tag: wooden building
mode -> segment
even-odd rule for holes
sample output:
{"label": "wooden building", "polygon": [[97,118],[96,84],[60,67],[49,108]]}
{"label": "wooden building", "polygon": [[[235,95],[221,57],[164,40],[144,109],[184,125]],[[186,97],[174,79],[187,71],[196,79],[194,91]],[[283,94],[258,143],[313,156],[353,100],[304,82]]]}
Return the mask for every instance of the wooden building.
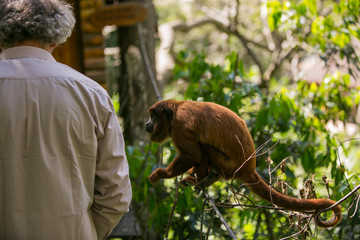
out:
{"label": "wooden building", "polygon": [[104,26],[108,25],[127,26],[135,24],[145,19],[146,15],[146,8],[135,2],[123,2],[104,0],[66,0],[73,5],[76,17],[76,25],[72,35],[67,42],[58,47],[53,54],[57,61],[64,63],[79,71],[106,87],[105,55],[104,54],[104,38],[102,32]]}

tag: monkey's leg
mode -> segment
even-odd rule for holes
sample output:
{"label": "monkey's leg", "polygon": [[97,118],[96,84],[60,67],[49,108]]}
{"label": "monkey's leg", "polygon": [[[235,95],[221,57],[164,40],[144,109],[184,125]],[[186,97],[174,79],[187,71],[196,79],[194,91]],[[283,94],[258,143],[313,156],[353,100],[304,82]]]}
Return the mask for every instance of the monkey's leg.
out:
{"label": "monkey's leg", "polygon": [[149,177],[150,183],[155,184],[158,180],[166,178],[171,178],[175,177],[184,173],[198,163],[193,159],[197,159],[192,157],[191,157],[187,154],[179,154],[169,165],[169,166],[164,169],[163,168],[159,168],[154,171]]}
{"label": "monkey's leg", "polygon": [[191,176],[195,176],[196,173],[195,168],[196,167],[192,167],[189,171],[188,169],[188,174]]}
{"label": "monkey's leg", "polygon": [[[199,194],[200,192],[220,179],[220,177],[217,173],[207,168],[205,172],[205,168],[201,168],[196,171],[197,167],[193,167],[195,172],[198,177],[192,176],[188,176],[182,180],[180,182],[181,185],[185,187],[188,186],[188,182],[189,183],[195,186],[194,191]],[[198,175],[197,173],[199,173],[199,177]]]}
{"label": "monkey's leg", "polygon": [[188,184],[189,183],[193,185],[197,185],[199,181],[200,181],[205,178],[208,175],[209,167],[208,161],[205,157],[202,162],[199,164],[198,164],[188,171],[189,175],[190,176],[188,176],[182,180],[181,180],[180,184],[184,186],[187,186]]}
{"label": "monkey's leg", "polygon": [[197,191],[201,191],[199,190],[204,189],[211,185],[220,179],[220,176],[215,172],[211,170],[210,170],[207,176],[200,181],[198,182],[197,187],[200,189]]}
{"label": "monkey's leg", "polygon": [[195,185],[196,181],[196,172],[195,167],[192,167],[191,169],[187,171],[187,172],[189,176],[188,176],[184,178],[180,181],[180,184],[185,187],[188,186],[188,182],[189,183],[193,185]]}

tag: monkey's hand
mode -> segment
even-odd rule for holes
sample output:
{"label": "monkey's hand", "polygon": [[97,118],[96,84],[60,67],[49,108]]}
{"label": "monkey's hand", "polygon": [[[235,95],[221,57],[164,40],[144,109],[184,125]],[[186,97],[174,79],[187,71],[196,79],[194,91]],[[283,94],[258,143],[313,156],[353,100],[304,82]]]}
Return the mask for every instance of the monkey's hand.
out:
{"label": "monkey's hand", "polygon": [[151,184],[154,185],[155,185],[158,180],[154,177],[156,176],[150,175],[148,178]]}
{"label": "monkey's hand", "polygon": [[161,179],[161,175],[160,172],[164,169],[159,168],[157,169],[153,172],[150,174],[148,178],[151,184],[154,185],[155,185],[157,181]]}

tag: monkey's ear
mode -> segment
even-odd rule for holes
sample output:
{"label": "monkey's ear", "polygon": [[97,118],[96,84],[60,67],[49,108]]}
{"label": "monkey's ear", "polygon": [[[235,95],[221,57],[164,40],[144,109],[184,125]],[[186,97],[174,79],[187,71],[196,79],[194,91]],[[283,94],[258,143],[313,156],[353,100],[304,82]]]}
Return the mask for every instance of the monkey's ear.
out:
{"label": "monkey's ear", "polygon": [[163,114],[164,112],[165,114],[169,120],[170,119],[171,119],[173,115],[173,113],[172,109],[168,108],[164,108],[163,110]]}

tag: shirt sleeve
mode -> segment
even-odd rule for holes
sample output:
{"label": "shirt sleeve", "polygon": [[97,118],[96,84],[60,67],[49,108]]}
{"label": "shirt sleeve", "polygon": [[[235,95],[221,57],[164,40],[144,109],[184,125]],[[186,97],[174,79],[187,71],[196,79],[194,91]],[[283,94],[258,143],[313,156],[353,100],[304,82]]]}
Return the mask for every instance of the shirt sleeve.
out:
{"label": "shirt sleeve", "polygon": [[131,186],[129,176],[129,171],[128,164],[125,153],[125,146],[122,132],[115,113],[111,104],[111,110],[107,117],[102,136],[98,141],[98,150],[93,203],[91,207],[92,217],[97,233],[98,239],[105,239],[110,233],[112,229],[119,221],[124,214],[129,210],[132,194]]}

